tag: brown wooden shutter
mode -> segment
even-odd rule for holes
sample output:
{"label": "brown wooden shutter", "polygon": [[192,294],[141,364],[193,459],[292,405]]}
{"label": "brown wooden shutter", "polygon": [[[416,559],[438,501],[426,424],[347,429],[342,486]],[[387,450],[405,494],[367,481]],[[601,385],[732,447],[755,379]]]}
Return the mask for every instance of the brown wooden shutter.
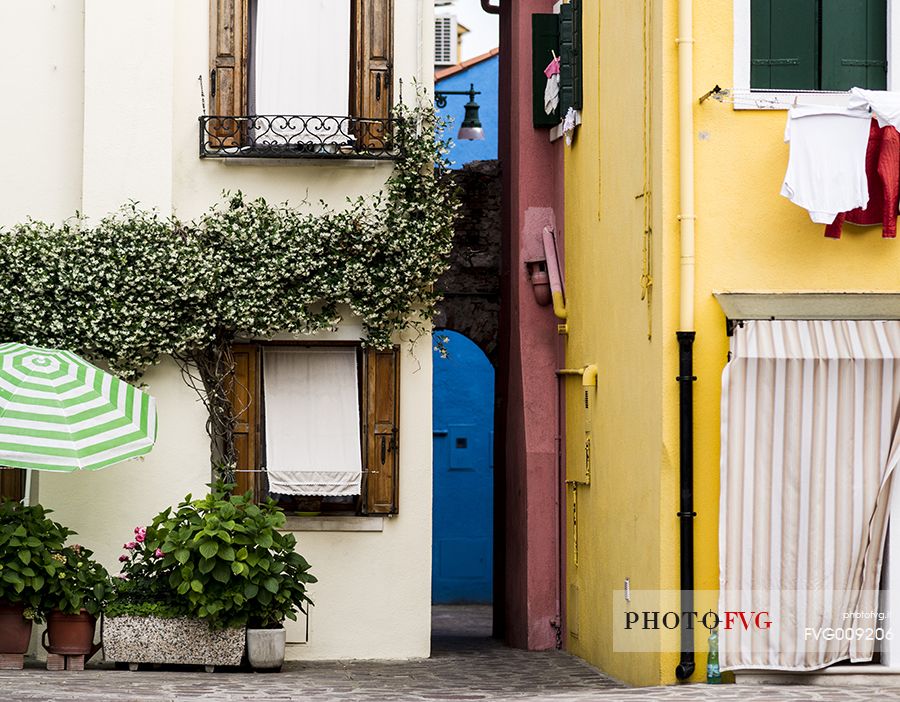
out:
{"label": "brown wooden shutter", "polygon": [[365,430],[365,475],[362,508],[366,514],[396,514],[398,510],[399,458],[399,347],[382,351],[370,349],[365,352],[365,381],[364,404]]}
{"label": "brown wooden shutter", "polygon": [[351,106],[354,117],[358,118],[359,138],[365,147],[380,148],[387,146],[387,136],[379,125],[365,121],[387,119],[390,115],[392,104],[393,26],[393,0],[354,0],[353,39],[355,75],[351,75]]}
{"label": "brown wooden shutter", "polygon": [[0,470],[0,498],[9,498],[15,500],[22,500],[24,493],[25,471],[21,469],[15,469],[11,468]]}
{"label": "brown wooden shutter", "polygon": [[235,416],[234,444],[238,470],[236,474],[237,492],[242,494],[248,490],[252,490],[255,498],[261,498],[260,473],[239,471],[258,470],[260,466],[259,454],[260,400],[259,367],[259,349],[253,344],[234,344],[233,349],[235,365],[234,377],[229,389]]}
{"label": "brown wooden shutter", "polygon": [[217,120],[211,120],[209,126],[209,147],[214,148],[240,146],[244,124],[231,117],[247,114],[248,19],[248,0],[211,0],[210,35],[211,70],[210,77],[210,105],[211,115],[221,117]]}

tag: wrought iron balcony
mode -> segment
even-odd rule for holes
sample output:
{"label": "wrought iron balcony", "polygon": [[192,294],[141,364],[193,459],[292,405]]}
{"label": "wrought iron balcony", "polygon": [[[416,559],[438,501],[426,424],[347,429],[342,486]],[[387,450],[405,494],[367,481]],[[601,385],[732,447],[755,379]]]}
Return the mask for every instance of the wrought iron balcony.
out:
{"label": "wrought iron balcony", "polygon": [[200,116],[200,158],[359,159],[392,159],[395,155],[393,134],[394,120],[362,118],[345,116],[267,115],[251,116]]}

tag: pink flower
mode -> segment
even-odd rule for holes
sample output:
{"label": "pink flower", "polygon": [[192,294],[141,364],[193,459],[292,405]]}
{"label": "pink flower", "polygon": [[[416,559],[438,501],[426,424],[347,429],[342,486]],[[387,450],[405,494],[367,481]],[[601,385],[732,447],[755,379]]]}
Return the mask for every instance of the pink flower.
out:
{"label": "pink flower", "polygon": [[143,543],[146,537],[146,527],[136,527],[135,532],[135,540],[139,543]]}
{"label": "pink flower", "polygon": [[154,556],[157,558],[161,558],[165,555],[163,551],[159,548],[158,547],[155,551]]}
{"label": "pink flower", "polygon": [[126,562],[130,559],[129,558],[128,556],[123,554],[119,556],[119,561],[122,562]]}
{"label": "pink flower", "polygon": [[125,548],[129,550],[133,550],[137,547],[135,541],[132,541],[127,543],[123,544],[123,548]]}

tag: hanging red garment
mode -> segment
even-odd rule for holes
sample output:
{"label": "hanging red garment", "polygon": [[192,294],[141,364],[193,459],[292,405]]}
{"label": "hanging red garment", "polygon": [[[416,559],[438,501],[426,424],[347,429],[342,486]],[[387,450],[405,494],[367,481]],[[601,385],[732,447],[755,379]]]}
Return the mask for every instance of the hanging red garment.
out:
{"label": "hanging red garment", "polygon": [[879,127],[877,119],[872,119],[866,154],[866,169],[869,197],[866,207],[838,214],[833,223],[825,227],[825,236],[836,239],[841,237],[843,222],[864,226],[883,225],[882,235],[885,238],[896,238],[898,203],[900,199],[900,133],[892,126]]}

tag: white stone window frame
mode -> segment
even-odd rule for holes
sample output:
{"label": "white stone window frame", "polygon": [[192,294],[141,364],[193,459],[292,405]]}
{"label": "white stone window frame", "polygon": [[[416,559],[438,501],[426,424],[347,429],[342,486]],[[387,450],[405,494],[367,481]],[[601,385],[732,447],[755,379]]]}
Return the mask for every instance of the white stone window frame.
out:
{"label": "white stone window frame", "polygon": [[[734,0],[734,71],[733,90],[734,110],[786,110],[794,104],[846,105],[849,93],[844,91],[821,91],[799,90],[795,91],[754,89],[750,88],[751,64],[751,0]],[[900,65],[900,0],[887,0],[887,90],[900,90],[900,71],[895,68]]]}

